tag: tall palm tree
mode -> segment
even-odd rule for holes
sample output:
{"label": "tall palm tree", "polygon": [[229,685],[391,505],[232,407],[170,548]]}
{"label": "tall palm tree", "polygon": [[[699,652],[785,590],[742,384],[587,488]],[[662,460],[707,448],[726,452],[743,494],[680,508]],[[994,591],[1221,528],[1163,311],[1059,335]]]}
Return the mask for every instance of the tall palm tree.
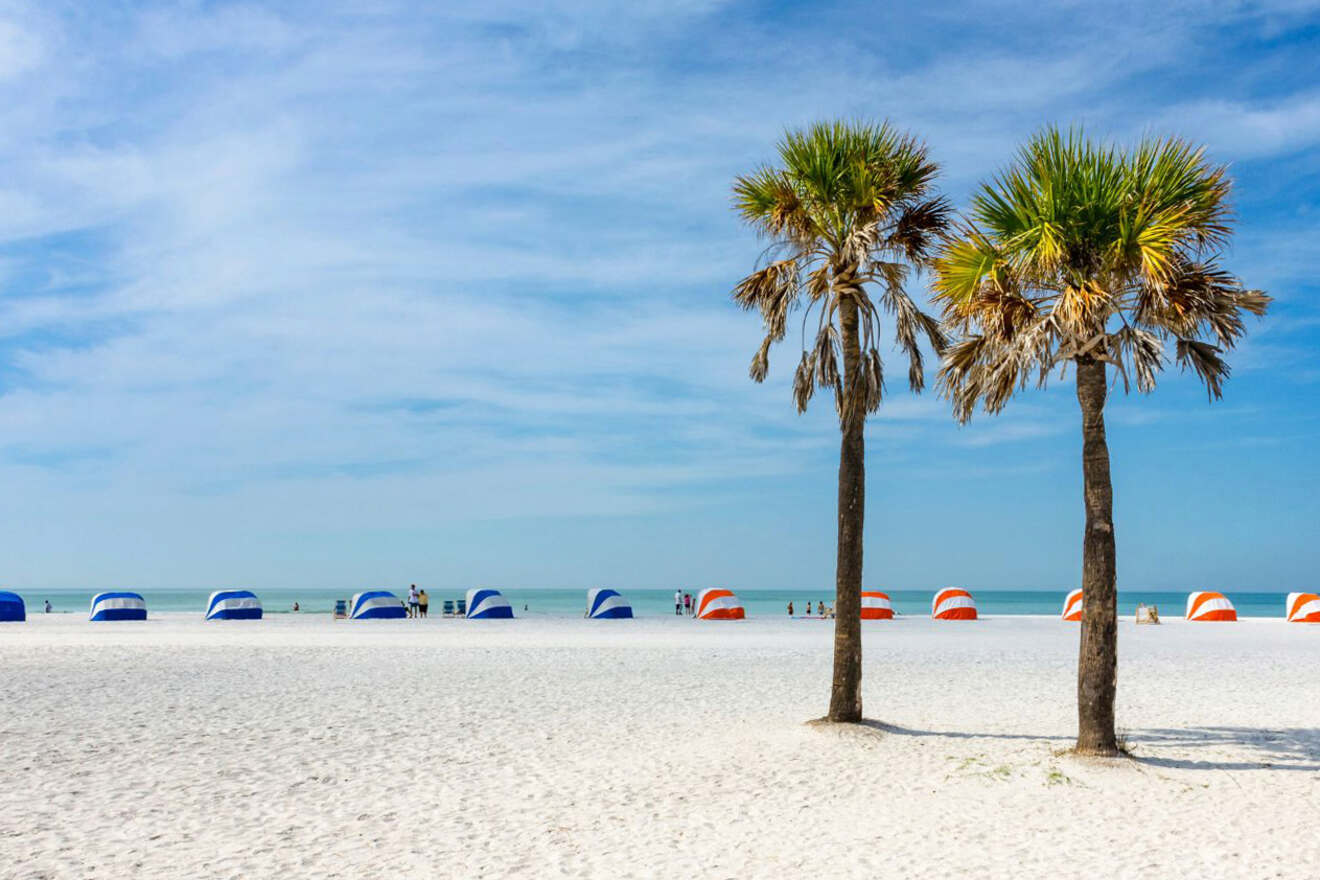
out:
{"label": "tall palm tree", "polygon": [[1226,168],[1208,163],[1202,150],[1178,139],[1146,139],[1128,152],[1096,144],[1080,133],[1047,128],[1022,147],[1013,163],[974,195],[968,223],[945,242],[936,260],[935,296],[944,304],[946,323],[963,336],[946,351],[939,378],[960,422],[968,420],[978,404],[995,414],[1031,380],[1043,388],[1055,366],[1072,364],[1082,420],[1085,524],[1082,573],[1083,607],[1078,670],[1078,753],[1118,755],[1114,723],[1117,654],[1115,545],[1110,468],[1103,413],[1112,369],[1124,388],[1150,392],[1166,362],[1164,341],[1174,340],[1174,361],[1195,373],[1215,399],[1231,369],[1222,357],[1244,333],[1243,313],[1264,315],[1271,298],[1244,285],[1218,265],[1218,252],[1232,237]]}
{"label": "tall palm tree", "polygon": [[[788,334],[790,313],[802,304],[801,355],[792,387],[797,410],[804,412],[817,387],[832,390],[842,433],[838,486],[838,534],[834,671],[828,719],[839,723],[862,720],[860,617],[865,487],[864,426],[866,415],[879,409],[884,389],[883,366],[879,351],[882,310],[892,317],[894,339],[909,361],[908,380],[913,392],[924,388],[920,337],[926,337],[938,353],[944,345],[938,321],[920,311],[904,289],[911,269],[923,265],[948,223],[950,208],[932,189],[937,170],[920,141],[889,126],[835,122],[788,132],[777,147],[780,163],[737,178],[733,188],[736,211],[770,243],[758,269],[740,282],[732,293],[739,306],[760,311],[767,334],[751,362],[750,377],[760,383],[767,376],[769,348]],[[873,300],[867,289],[872,286],[879,296]]]}

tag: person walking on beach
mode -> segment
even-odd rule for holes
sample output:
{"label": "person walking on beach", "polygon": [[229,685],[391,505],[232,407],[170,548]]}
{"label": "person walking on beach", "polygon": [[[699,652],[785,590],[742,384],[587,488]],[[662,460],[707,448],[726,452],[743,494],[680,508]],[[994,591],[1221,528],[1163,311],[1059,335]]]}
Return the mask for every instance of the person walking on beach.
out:
{"label": "person walking on beach", "polygon": [[423,588],[418,594],[419,608],[420,615],[423,619],[427,617],[429,602],[429,596]]}
{"label": "person walking on beach", "polygon": [[675,605],[675,615],[682,616],[682,592],[676,590],[674,595]]}
{"label": "person walking on beach", "polygon": [[414,583],[410,588],[408,596],[408,617],[413,618],[418,618],[419,598],[418,589]]}

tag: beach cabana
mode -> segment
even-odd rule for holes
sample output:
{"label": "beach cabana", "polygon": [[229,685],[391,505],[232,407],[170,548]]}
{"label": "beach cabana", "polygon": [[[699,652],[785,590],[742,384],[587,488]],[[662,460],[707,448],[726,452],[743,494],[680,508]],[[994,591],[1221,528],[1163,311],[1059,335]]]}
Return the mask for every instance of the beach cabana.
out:
{"label": "beach cabana", "polygon": [[1288,622],[1320,623],[1320,595],[1313,593],[1293,592],[1288,595],[1286,602],[1286,618]]}
{"label": "beach cabana", "polygon": [[514,617],[512,608],[509,602],[498,590],[487,588],[476,588],[468,591],[466,595],[467,612],[465,616],[469,619],[510,619]]}
{"label": "beach cabana", "polygon": [[1237,621],[1237,616],[1234,606],[1222,593],[1211,591],[1197,591],[1189,594],[1187,600],[1186,621]]}
{"label": "beach cabana", "polygon": [[13,592],[0,590],[0,622],[24,622],[26,617],[24,600],[17,594]]}
{"label": "beach cabana", "polygon": [[260,600],[253,592],[246,590],[220,590],[212,593],[207,604],[205,620],[258,620],[262,618],[263,610]]}
{"label": "beach cabana", "polygon": [[1081,589],[1074,589],[1068,593],[1063,606],[1062,616],[1062,620],[1067,621],[1078,622],[1082,620],[1083,597],[1083,593]]}
{"label": "beach cabana", "polygon": [[349,618],[353,620],[384,619],[397,619],[406,617],[406,610],[401,600],[391,592],[384,590],[371,590],[357,593],[351,598]]}
{"label": "beach cabana", "polygon": [[92,598],[89,619],[93,621],[110,621],[147,620],[147,610],[145,601],[139,593],[125,591],[100,592]]}
{"label": "beach cabana", "polygon": [[886,593],[877,591],[862,591],[861,596],[861,620],[885,620],[894,618],[894,614],[890,598]]}
{"label": "beach cabana", "polygon": [[745,618],[745,609],[735,594],[727,589],[704,589],[698,595],[696,617],[700,619],[713,620],[739,620]]}
{"label": "beach cabana", "polygon": [[594,588],[587,591],[587,616],[592,619],[633,619],[633,611],[629,603],[615,590],[604,588]]}
{"label": "beach cabana", "polygon": [[972,596],[968,591],[958,588],[945,588],[936,593],[932,602],[932,618],[940,620],[974,620],[978,617],[975,603]]}

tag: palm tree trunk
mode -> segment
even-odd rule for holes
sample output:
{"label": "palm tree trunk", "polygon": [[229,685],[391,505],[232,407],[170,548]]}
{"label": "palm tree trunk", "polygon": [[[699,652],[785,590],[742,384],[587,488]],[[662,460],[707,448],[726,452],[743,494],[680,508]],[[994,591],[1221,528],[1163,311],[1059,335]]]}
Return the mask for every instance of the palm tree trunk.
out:
{"label": "palm tree trunk", "polygon": [[1116,738],[1114,715],[1117,655],[1116,567],[1111,476],[1103,413],[1107,390],[1105,363],[1088,355],[1077,359],[1077,396],[1082,413],[1084,494],[1086,518],[1083,551],[1082,589],[1083,601],[1078,671],[1078,737],[1075,750],[1080,754],[1112,756],[1119,754]]}
{"label": "palm tree trunk", "polygon": [[839,305],[844,367],[844,397],[841,415],[842,434],[838,484],[838,511],[834,659],[833,679],[828,719],[833,722],[857,722],[862,719],[861,670],[862,650],[860,617],[865,493],[864,440],[865,412],[859,330],[859,307],[856,298],[845,291],[840,291]]}

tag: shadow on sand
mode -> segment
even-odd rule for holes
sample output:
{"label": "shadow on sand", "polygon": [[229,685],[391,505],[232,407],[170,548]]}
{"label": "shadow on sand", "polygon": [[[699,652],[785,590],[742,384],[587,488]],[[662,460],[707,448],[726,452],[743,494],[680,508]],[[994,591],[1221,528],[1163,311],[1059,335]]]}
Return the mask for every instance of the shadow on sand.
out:
{"label": "shadow on sand", "polygon": [[1192,751],[1200,748],[1213,747],[1248,753],[1245,760],[1223,761],[1162,757],[1138,753],[1132,757],[1137,762],[1154,766],[1181,769],[1258,770],[1296,770],[1320,772],[1320,728],[1191,727],[1179,729],[1139,729],[1127,733],[1128,746],[1140,752],[1147,748]]}
{"label": "shadow on sand", "polygon": [[[1295,770],[1320,772],[1320,728],[1189,727],[1180,729],[1162,728],[1138,729],[1125,732],[1126,747],[1132,751],[1130,759],[1140,764],[1176,769],[1249,770]],[[892,735],[960,739],[992,739],[1072,743],[1074,737],[1023,734],[914,729],[869,719],[850,726]],[[1154,755],[1142,752],[1172,750],[1186,754],[1204,748],[1226,749],[1243,756],[1237,761],[1208,760]]]}

